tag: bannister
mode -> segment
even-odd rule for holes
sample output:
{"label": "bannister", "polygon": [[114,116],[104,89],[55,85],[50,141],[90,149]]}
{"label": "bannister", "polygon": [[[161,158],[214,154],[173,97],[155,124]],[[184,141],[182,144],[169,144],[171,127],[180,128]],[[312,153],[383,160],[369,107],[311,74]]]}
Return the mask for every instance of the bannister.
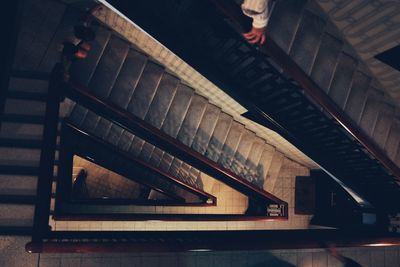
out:
{"label": "bannister", "polygon": [[40,161],[36,198],[36,203],[34,216],[33,233],[32,240],[34,242],[42,239],[48,231],[48,223],[50,211],[50,205],[53,176],[57,138],[57,132],[59,116],[60,96],[63,77],[63,69],[61,64],[57,64],[53,69],[50,79],[46,105],[43,135],[43,140],[41,148]]}
{"label": "bannister", "polygon": [[[26,250],[31,253],[67,253],[82,252],[87,253],[94,252],[101,253],[152,252],[206,251],[243,250],[286,249],[302,249],[323,248],[328,244],[338,247],[347,247],[400,246],[400,237],[396,235],[356,231],[348,232],[332,229],[308,229],[306,230],[268,230],[246,231],[191,231],[137,232],[133,233],[119,232],[56,232],[48,242],[34,242],[26,244]],[[101,239],[111,239],[106,242],[97,242]],[[110,241],[119,239],[124,241],[116,242]],[[83,238],[87,241],[79,241]]]}
{"label": "bannister", "polygon": [[[145,221],[161,221],[165,222],[178,221],[192,221],[204,222],[233,221],[262,221],[269,222],[284,221],[287,219],[282,217],[262,216],[254,216],[243,214],[176,214],[172,213],[154,214],[145,213],[137,214],[118,214],[114,213],[94,214],[87,214],[83,213],[79,214],[71,214],[68,213],[60,215],[56,214],[52,217],[56,220],[63,221]],[[198,204],[197,207],[203,206],[206,204]],[[187,206],[186,204],[181,206]]]}
{"label": "bannister", "polygon": [[273,195],[257,187],[248,181],[240,177],[231,171],[219,165],[192,149],[188,147],[149,124],[106,100],[99,99],[94,95],[85,87],[73,82],[68,82],[65,92],[68,97],[82,105],[92,110],[96,110],[96,113],[113,122],[143,139],[192,165],[196,168],[223,182],[244,194],[264,205],[273,204],[285,205],[285,213],[287,213],[287,203]]}
{"label": "bannister", "polygon": [[[377,146],[373,140],[360,130],[358,126],[354,124],[350,117],[341,110],[324,92],[275,42],[268,35],[265,43],[258,48],[260,50],[274,60],[275,63],[279,65],[287,75],[299,83],[304,91],[308,95],[330,115],[356,140],[365,147],[372,156],[377,159],[395,176],[400,180],[400,168],[387,156],[385,152]],[[236,5],[233,1],[225,0],[209,0],[218,10],[231,20],[240,32],[249,27],[249,19],[241,12],[240,7]]]}
{"label": "bannister", "polygon": [[[88,152],[86,147],[95,147],[99,150],[101,155],[109,155],[118,156],[118,162],[126,161],[142,167],[157,175],[159,175],[165,180],[197,196],[204,201],[212,201],[208,204],[216,205],[217,199],[216,197],[202,190],[184,182],[176,177],[161,170],[137,158],[135,158],[123,151],[118,150],[116,147],[112,146],[101,139],[68,123],[63,126],[62,135],[62,145],[61,150],[67,149],[72,150],[68,154],[72,154],[76,153],[84,156]],[[180,202],[180,204],[184,204],[186,200],[181,197],[177,196],[172,192],[167,191],[159,187],[159,185],[153,183],[147,179],[143,178],[139,175],[130,175],[127,178],[131,179],[137,182]],[[106,163],[104,159],[100,159],[95,155],[98,153],[94,153],[89,157],[94,159],[97,162],[101,162],[108,165],[109,169],[119,174],[118,168],[113,168],[112,164]],[[70,188],[70,179],[64,179],[67,181],[62,181],[63,186],[65,182],[65,188]],[[117,202],[115,201],[109,200],[108,202]],[[126,172],[128,175],[130,172]]]}

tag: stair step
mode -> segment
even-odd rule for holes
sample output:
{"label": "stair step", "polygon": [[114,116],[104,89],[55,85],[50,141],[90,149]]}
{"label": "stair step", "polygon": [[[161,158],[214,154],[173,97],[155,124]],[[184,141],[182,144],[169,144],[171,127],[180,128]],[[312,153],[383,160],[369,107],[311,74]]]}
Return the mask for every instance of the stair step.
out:
{"label": "stair step", "polygon": [[263,179],[262,173],[259,172],[261,171],[257,168],[262,155],[262,153],[265,147],[266,146],[265,141],[260,138],[256,138],[253,144],[252,145],[250,152],[245,164],[245,167],[241,174],[242,177],[249,181],[253,181],[259,179]]}
{"label": "stair step", "polygon": [[177,139],[186,145],[190,147],[196,134],[202,118],[208,103],[207,99],[199,95],[195,94],[192,98],[191,102],[186,114],[179,132],[178,131]]}
{"label": "stair step", "polygon": [[112,90],[110,94],[110,100],[114,103],[122,108],[126,109],[142,74],[147,61],[147,56],[131,48],[120,71],[116,81]]}
{"label": "stair step", "polygon": [[311,72],[312,65],[316,56],[321,40],[321,36],[325,27],[325,21],[307,10],[306,9],[303,13],[302,19],[298,29],[292,46],[290,50],[290,55],[297,64],[308,74]]}
{"label": "stair step", "polygon": [[362,113],[366,102],[368,89],[370,85],[371,78],[359,71],[357,71],[353,77],[352,85],[349,96],[344,109],[346,114],[347,114],[352,118],[354,122],[358,124],[361,118]]}
{"label": "stair step", "polygon": [[28,79],[39,80],[47,80],[50,78],[51,74],[52,73],[47,72],[35,71],[15,70],[15,69],[11,71],[11,75],[12,77]]}
{"label": "stair step", "polygon": [[350,56],[346,54],[342,53],[339,60],[331,85],[329,89],[329,95],[334,102],[341,108],[343,109],[345,105],[347,99],[352,85],[352,81],[355,70],[357,66],[357,60]]}
{"label": "stair step", "polygon": [[152,144],[145,142],[143,145],[142,149],[140,153],[139,158],[146,162],[148,162],[150,160],[151,156],[152,153],[155,148]]}
{"label": "stair step", "polygon": [[0,195],[0,203],[3,204],[30,204],[34,205],[36,201],[36,195]]}
{"label": "stair step", "polygon": [[217,124],[218,119],[221,113],[221,109],[216,106],[211,104],[208,104],[205,112],[201,121],[197,132],[195,136],[192,144],[192,148],[198,152],[204,155],[206,151],[214,130]]}
{"label": "stair step", "polygon": [[101,118],[99,119],[94,131],[100,138],[105,139],[108,135],[111,129],[112,123],[109,121],[103,118]]}
{"label": "stair step", "polygon": [[108,140],[109,143],[115,145],[117,148],[120,139],[124,130],[120,127],[114,124],[113,124],[106,138],[104,139]]}
{"label": "stair step", "polygon": [[243,125],[236,121],[234,121],[231,126],[224,144],[222,150],[218,163],[222,165],[224,167],[229,169],[232,167],[233,159],[243,134],[245,131],[244,125]]}
{"label": "stair step", "polygon": [[0,174],[16,175],[20,175],[37,176],[39,173],[39,167],[37,166],[14,166],[4,165],[0,164]]}
{"label": "stair step", "polygon": [[329,87],[333,78],[335,70],[338,60],[343,44],[344,43],[331,35],[327,34],[323,34],[321,38],[321,42],[318,53],[314,62],[311,74],[312,79],[326,92],[329,90]]}
{"label": "stair step", "polygon": [[392,124],[385,146],[385,150],[390,159],[394,160],[396,155],[396,153],[399,147],[400,141],[400,122],[396,121]]}
{"label": "stair step", "polygon": [[[253,179],[255,180],[249,180],[253,183],[260,187],[265,189],[266,187],[265,186],[269,177],[266,177],[269,173],[274,155],[279,152],[276,152],[275,148],[268,144],[265,144],[257,167],[257,174]],[[267,182],[270,183],[270,181]]]}
{"label": "stair step", "polygon": [[79,60],[74,62],[71,66],[70,71],[70,75],[74,81],[84,85],[88,85],[89,81],[92,76],[99,61],[111,36],[111,32],[103,27],[100,26],[95,29],[96,37],[96,41],[91,42],[91,48],[90,52],[85,60]]}
{"label": "stair step", "polygon": [[46,103],[38,101],[24,100],[26,99],[20,100],[22,99],[12,99],[10,98],[6,100],[4,112],[6,114],[11,114],[32,115],[44,115],[45,113]]}
{"label": "stair step", "polygon": [[34,212],[34,205],[18,204],[1,204],[0,202],[0,227],[3,226],[11,226],[9,225],[18,226],[32,226],[33,222]]}
{"label": "stair step", "polygon": [[380,109],[382,108],[382,103],[380,102],[381,96],[382,96],[380,92],[376,91],[372,91],[369,95],[366,102],[365,107],[362,114],[359,126],[364,130],[364,132],[370,136],[372,135],[372,132],[375,127]]}
{"label": "stair step", "polygon": [[258,141],[254,132],[253,132],[246,130],[243,134],[237,149],[234,155],[233,165],[231,169],[233,172],[239,175],[242,173],[245,173],[246,163],[250,153],[252,146],[255,141]]}
{"label": "stair step", "polygon": [[109,41],[102,55],[90,80],[88,87],[91,91],[95,92],[97,96],[104,98],[108,97],[114,84],[120,70],[129,50],[129,44],[118,37],[112,36]]}
{"label": "stair step", "polygon": [[194,91],[193,89],[183,84],[179,84],[177,91],[173,99],[167,115],[162,126],[162,130],[169,135],[174,138],[176,137],[180,129],[185,116],[189,107]]}
{"label": "stair step", "polygon": [[233,121],[233,118],[229,115],[225,113],[221,113],[219,117],[215,128],[205,153],[205,156],[212,160],[216,162],[219,158],[224,144],[231,126]]}
{"label": "stair step", "polygon": [[169,109],[173,99],[176,93],[179,82],[179,79],[167,73],[164,73],[159,85],[160,90],[157,90],[154,97],[149,109],[146,115],[145,120],[155,127],[159,129],[161,128],[167,115]]}
{"label": "stair step", "polygon": [[292,43],[302,16],[302,12],[307,1],[303,0],[288,0],[286,1],[277,1],[274,9],[271,15],[270,21],[268,25],[267,31],[279,46],[286,52],[288,52]]}
{"label": "stair step", "polygon": [[135,135],[130,145],[129,151],[133,156],[138,157],[140,153],[145,142],[144,141],[144,140],[136,136]]}
{"label": "stair step", "polygon": [[37,176],[31,175],[0,174],[0,194],[26,195],[33,195],[36,193],[37,185],[37,180],[38,180]]}
{"label": "stair step", "polygon": [[131,143],[133,141],[134,137],[134,135],[129,132],[125,130],[123,130],[123,131],[118,142],[118,146],[121,150],[126,151],[128,151]]}
{"label": "stair step", "polygon": [[97,115],[97,114],[90,110],[87,110],[80,124],[77,124],[77,126],[79,126],[84,130],[89,130],[96,129],[98,126],[101,119],[101,117]]}
{"label": "stair step", "polygon": [[165,152],[160,149],[156,147],[155,148],[152,153],[149,160],[149,163],[154,166],[157,167],[159,166],[162,158]]}
{"label": "stair step", "polygon": [[0,137],[0,138],[23,139],[35,140],[39,140],[42,138],[43,126],[44,125],[28,123],[24,123],[4,122],[1,124]]}
{"label": "stair step", "polygon": [[40,149],[12,148],[4,147],[0,147],[0,164],[2,165],[6,165],[29,166],[39,166],[40,154]]}
{"label": "stair step", "polygon": [[376,125],[373,131],[372,137],[375,142],[380,148],[384,149],[385,144],[387,140],[393,119],[395,110],[394,107],[388,106],[387,106],[379,113]]}
{"label": "stair step", "polygon": [[44,116],[40,115],[36,115],[16,114],[9,114],[5,113],[7,114],[2,115],[2,122],[24,123],[37,124],[44,124]]}
{"label": "stair step", "polygon": [[42,143],[41,139],[24,139],[4,138],[0,138],[0,147],[8,147],[23,148],[40,149],[42,144]]}
{"label": "stair step", "polygon": [[10,236],[8,235],[16,236],[14,235],[27,236],[31,236],[32,234],[33,228],[28,226],[0,226],[0,235],[5,235]]}
{"label": "stair step", "polygon": [[[48,81],[38,80],[30,80],[14,78],[10,78],[9,86],[8,90],[8,94],[11,95],[15,92],[18,94],[22,93],[35,94],[35,98],[38,98],[37,95],[47,95],[48,87],[49,87],[49,83]],[[21,96],[17,96],[21,98],[23,97]]]}
{"label": "stair step", "polygon": [[7,92],[7,96],[8,98],[24,100],[39,101],[46,101],[47,99],[47,95],[46,93],[42,93],[28,92],[20,91],[12,90],[14,91],[9,91]]}
{"label": "stair step", "polygon": [[269,192],[271,192],[277,196],[278,197],[282,197],[282,192],[278,190],[283,190],[277,186],[276,185],[279,178],[280,169],[281,169],[284,159],[285,158],[283,154],[277,151],[275,151],[272,160],[270,164],[270,168],[266,174],[266,176],[264,184],[264,189]]}
{"label": "stair step", "polygon": [[[150,106],[152,100],[163,77],[164,69],[163,67],[153,62],[148,61],[146,65],[135,89],[128,105],[127,110],[138,117],[144,119],[147,113]],[[170,77],[166,76],[167,80]]]}

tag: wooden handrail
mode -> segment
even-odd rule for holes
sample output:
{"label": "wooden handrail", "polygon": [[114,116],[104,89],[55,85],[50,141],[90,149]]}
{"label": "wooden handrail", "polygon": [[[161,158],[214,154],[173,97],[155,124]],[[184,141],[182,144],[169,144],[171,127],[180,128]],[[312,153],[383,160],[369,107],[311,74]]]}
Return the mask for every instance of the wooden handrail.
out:
{"label": "wooden handrail", "polygon": [[[299,83],[306,93],[329,114],[355,139],[366,148],[369,153],[375,158],[379,160],[390,172],[400,180],[400,169],[386,154],[383,150],[376,145],[374,141],[363,132],[360,129],[351,119],[347,114],[343,112],[311,78],[297,65],[292,58],[288,55],[267,35],[267,39],[264,44],[260,46],[260,50],[271,58],[283,69],[284,73]],[[242,32],[249,27],[249,19],[241,12],[240,7],[236,5],[233,1],[225,0],[208,0],[216,6],[218,10],[231,20],[237,27],[238,31]]]}
{"label": "wooden handrail", "polygon": [[[78,199],[76,200],[72,199],[69,203],[73,204],[94,205],[126,205],[149,206],[178,206],[189,207],[216,206],[216,200],[209,203],[184,202],[184,199],[179,198],[179,199],[168,200],[160,199],[132,199],[106,198],[108,199],[100,198],[90,198],[86,199]],[[176,198],[176,196],[173,197]]]}
{"label": "wooden handrail", "polygon": [[[55,232],[53,238],[46,242],[28,243],[25,249],[31,253],[68,253],[81,252],[88,253],[92,252],[101,253],[152,252],[205,251],[225,251],[280,249],[300,249],[324,248],[329,244],[338,247],[400,246],[400,236],[373,232],[352,231],[350,232],[333,229],[307,229],[305,230],[278,230],[228,231],[180,231],[124,232]],[[92,239],[116,239],[121,238],[124,242],[97,242]],[[87,241],[79,241],[79,239],[87,239]],[[59,243],[57,239],[64,239]]]}
{"label": "wooden handrail", "polygon": [[[62,132],[66,133],[64,137],[70,140],[67,144],[71,144],[71,141],[79,140],[79,143],[89,144],[92,143],[109,153],[106,154],[118,155],[130,162],[143,167],[160,176],[179,187],[197,196],[205,201],[210,200],[215,205],[217,201],[216,197],[200,189],[188,184],[172,175],[161,170],[140,159],[132,157],[131,155],[123,151],[121,151],[107,143],[103,140],[95,136],[68,123],[64,125]],[[177,196],[170,192],[158,187],[150,182],[146,179],[142,179],[133,175],[127,178],[131,179],[156,191],[166,195],[181,202],[185,202],[185,199]],[[77,148],[71,148],[69,145],[68,149],[73,149],[73,153],[80,149],[82,145]],[[79,151],[79,154],[84,154],[84,151]]]}
{"label": "wooden handrail", "polygon": [[32,239],[34,242],[42,239],[46,234],[48,230],[48,224],[50,209],[50,205],[53,177],[53,172],[55,160],[55,155],[57,144],[57,132],[59,116],[60,98],[63,75],[63,69],[61,64],[56,64],[52,72],[49,83],[48,95],[47,96],[44,125],[42,138],[46,141],[42,143],[40,157],[40,162],[36,196],[37,197],[34,216],[33,231]]}
{"label": "wooden handrail", "polygon": [[89,109],[94,110],[100,115],[143,139],[148,142],[187,162],[196,168],[223,182],[260,203],[267,204],[277,204],[286,206],[285,211],[287,211],[287,203],[273,195],[259,188],[250,182],[242,178],[231,171],[217,164],[196,151],[188,147],[155,127],[140,119],[125,110],[106,100],[100,99],[91,93],[85,86],[73,82],[69,82],[65,88],[65,92],[68,97]]}
{"label": "wooden handrail", "polygon": [[[63,221],[151,221],[161,221],[165,222],[176,221],[195,221],[199,222],[216,221],[263,221],[267,222],[286,221],[286,218],[282,217],[266,216],[255,216],[243,214],[182,214],[165,213],[161,214],[151,214],[147,213],[129,214],[86,214],[82,213],[82,214],[67,213],[59,215],[57,214],[52,217],[56,220]],[[208,204],[199,204],[198,207],[204,206]]]}

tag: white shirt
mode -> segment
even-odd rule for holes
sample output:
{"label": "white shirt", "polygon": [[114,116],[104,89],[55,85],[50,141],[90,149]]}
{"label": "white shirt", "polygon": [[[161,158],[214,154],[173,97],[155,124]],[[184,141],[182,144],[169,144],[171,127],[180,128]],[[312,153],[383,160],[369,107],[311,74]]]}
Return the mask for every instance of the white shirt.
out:
{"label": "white shirt", "polygon": [[248,16],[252,18],[253,20],[252,26],[255,28],[265,28],[268,23],[270,15],[270,4],[271,0],[244,0],[241,6],[243,13]]}

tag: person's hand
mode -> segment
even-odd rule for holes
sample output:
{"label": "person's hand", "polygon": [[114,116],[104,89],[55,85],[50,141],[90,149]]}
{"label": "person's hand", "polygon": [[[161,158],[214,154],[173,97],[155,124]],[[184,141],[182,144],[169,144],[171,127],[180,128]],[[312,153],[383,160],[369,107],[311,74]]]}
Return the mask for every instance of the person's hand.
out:
{"label": "person's hand", "polygon": [[252,27],[251,31],[248,32],[243,34],[244,37],[249,43],[254,44],[258,44],[262,45],[265,41],[266,38],[265,27],[263,28],[258,28]]}

